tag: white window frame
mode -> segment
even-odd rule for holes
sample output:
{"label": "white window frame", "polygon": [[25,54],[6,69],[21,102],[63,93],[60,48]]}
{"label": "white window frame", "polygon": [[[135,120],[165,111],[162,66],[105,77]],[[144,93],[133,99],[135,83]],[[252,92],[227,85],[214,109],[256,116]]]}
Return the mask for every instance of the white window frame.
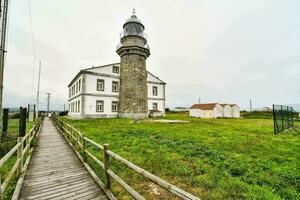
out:
{"label": "white window frame", "polygon": [[[116,101],[112,101],[112,112],[118,112],[118,102]],[[116,106],[116,109],[114,109],[114,106]]]}
{"label": "white window frame", "polygon": [[[112,92],[119,92],[119,82],[117,81],[112,81]],[[114,87],[115,87],[115,88],[114,89]]]}
{"label": "white window frame", "polygon": [[119,74],[120,68],[117,66],[113,66],[112,68],[112,72],[118,74]]}
{"label": "white window frame", "polygon": [[[96,88],[97,91],[104,91],[105,87],[105,80],[103,79],[97,79]],[[99,88],[99,85],[102,85],[102,88]],[[103,84],[98,84],[101,83]]]}
{"label": "white window frame", "polygon": [[156,86],[152,86],[152,95],[154,96],[158,96],[158,87]]}
{"label": "white window frame", "polygon": [[[158,110],[158,103],[157,102],[153,102],[152,105],[152,110]],[[154,108],[155,106],[156,104],[156,109]]]}
{"label": "white window frame", "polygon": [[[96,100],[96,112],[104,112],[104,101],[102,100]],[[102,103],[102,108],[100,107],[102,109],[98,109],[98,104],[99,102],[101,106]]]}

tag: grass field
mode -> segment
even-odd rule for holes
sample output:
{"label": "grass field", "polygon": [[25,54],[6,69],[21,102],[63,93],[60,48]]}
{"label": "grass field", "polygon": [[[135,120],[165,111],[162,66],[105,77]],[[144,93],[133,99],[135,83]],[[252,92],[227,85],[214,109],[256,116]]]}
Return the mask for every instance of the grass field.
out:
{"label": "grass field", "polygon": [[[0,159],[6,154],[14,147],[17,142],[18,133],[19,129],[19,119],[9,119],[8,122],[8,133],[6,137],[5,137],[0,145]],[[14,164],[16,159],[16,155],[13,155],[1,169],[0,167],[0,176],[2,182],[5,178],[8,173],[11,169]],[[12,180],[7,189],[7,190],[4,195],[4,199],[10,199],[13,193],[14,188],[16,183],[16,179],[12,179]],[[32,128],[33,124],[32,122],[27,122],[26,126],[26,130],[27,132]]]}
{"label": "grass field", "polygon": [[[112,150],[132,162],[203,199],[300,199],[300,135],[294,131],[290,130],[277,136],[273,136],[273,123],[271,119],[200,119],[190,118],[186,115],[170,114],[165,118],[187,120],[191,122],[184,124],[145,123],[134,123],[128,119],[97,119],[75,120],[63,118],[69,123],[76,127],[89,138],[101,144],[109,143]],[[140,183],[141,179],[129,173],[125,168],[114,167],[123,178],[141,190],[151,192],[152,186],[148,183]]]}

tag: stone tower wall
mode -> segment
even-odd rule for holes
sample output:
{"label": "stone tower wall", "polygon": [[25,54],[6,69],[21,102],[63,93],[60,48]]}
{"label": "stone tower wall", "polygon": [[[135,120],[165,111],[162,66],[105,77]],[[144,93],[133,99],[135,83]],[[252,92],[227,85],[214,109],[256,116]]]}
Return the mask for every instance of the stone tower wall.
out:
{"label": "stone tower wall", "polygon": [[147,98],[147,80],[146,59],[144,56],[137,54],[126,54],[121,57],[120,85],[119,112],[121,117],[125,117],[142,118],[146,117],[148,111]]}

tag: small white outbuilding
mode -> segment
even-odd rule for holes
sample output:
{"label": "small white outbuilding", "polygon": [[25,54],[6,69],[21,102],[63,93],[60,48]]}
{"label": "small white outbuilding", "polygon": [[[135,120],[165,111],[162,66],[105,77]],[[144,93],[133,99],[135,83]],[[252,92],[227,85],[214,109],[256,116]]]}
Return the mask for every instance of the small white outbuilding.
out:
{"label": "small white outbuilding", "polygon": [[223,108],[220,104],[216,103],[209,103],[205,104],[195,104],[190,108],[189,113],[190,117],[207,118],[215,118],[222,117],[223,115]]}
{"label": "small white outbuilding", "polygon": [[231,117],[234,118],[240,118],[240,109],[238,105],[234,104],[229,104],[231,107]]}
{"label": "small white outbuilding", "polygon": [[223,113],[222,117],[227,118],[231,118],[232,116],[232,107],[228,104],[220,104],[223,108]]}

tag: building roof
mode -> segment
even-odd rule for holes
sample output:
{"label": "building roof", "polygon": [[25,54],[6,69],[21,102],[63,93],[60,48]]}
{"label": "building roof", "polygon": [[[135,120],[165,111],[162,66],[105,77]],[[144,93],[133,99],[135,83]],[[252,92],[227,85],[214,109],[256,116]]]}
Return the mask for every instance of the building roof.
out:
{"label": "building roof", "polygon": [[[69,88],[78,78],[81,74],[85,74],[90,73],[88,72],[94,69],[106,67],[111,66],[118,65],[120,68],[120,63],[111,63],[113,64],[108,64],[99,66],[95,66],[83,69],[79,71],[76,75],[71,81],[68,85]],[[167,83],[163,81],[158,77],[148,71],[147,72],[156,78],[160,81],[161,81],[162,84],[166,84]]]}
{"label": "building roof", "polygon": [[239,106],[236,104],[228,104],[232,107],[235,106]]}
{"label": "building roof", "polygon": [[224,107],[224,106],[229,105],[230,106],[234,104],[219,104]]}
{"label": "building roof", "polygon": [[217,105],[219,104],[217,103],[208,103],[204,104],[197,104],[191,105],[193,106],[189,109],[196,109],[209,110],[213,110],[216,106]]}

